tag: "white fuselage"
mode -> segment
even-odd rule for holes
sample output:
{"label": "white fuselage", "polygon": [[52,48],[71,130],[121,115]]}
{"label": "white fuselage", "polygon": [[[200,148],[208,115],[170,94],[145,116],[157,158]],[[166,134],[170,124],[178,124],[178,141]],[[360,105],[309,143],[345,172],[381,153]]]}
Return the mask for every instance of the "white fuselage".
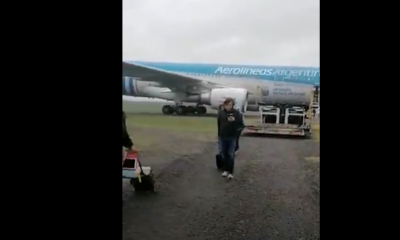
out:
{"label": "white fuselage", "polygon": [[[300,103],[309,103],[312,98],[311,94],[313,86],[311,85],[280,81],[262,80],[263,79],[223,76],[193,76],[189,74],[185,74],[179,73],[181,74],[197,78],[197,79],[223,86],[227,86],[235,88],[243,88],[249,90],[248,110],[253,111],[258,111],[258,103],[285,103],[289,104]],[[129,80],[133,85],[129,86],[125,83],[123,90],[123,95],[129,96],[140,97],[158,98],[178,102],[184,102],[199,103],[198,97],[193,95],[191,96],[184,93],[175,92],[174,89],[171,89],[160,86],[160,84],[155,82],[141,81],[134,78],[129,78],[125,77],[123,80]]]}

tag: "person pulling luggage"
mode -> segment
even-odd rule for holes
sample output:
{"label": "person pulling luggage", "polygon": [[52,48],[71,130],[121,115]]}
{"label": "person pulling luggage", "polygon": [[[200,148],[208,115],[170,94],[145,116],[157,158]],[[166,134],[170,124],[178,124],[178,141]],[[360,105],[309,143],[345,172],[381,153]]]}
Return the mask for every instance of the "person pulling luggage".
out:
{"label": "person pulling luggage", "polygon": [[236,143],[238,139],[237,136],[238,132],[243,125],[243,119],[241,113],[237,110],[233,108],[234,104],[234,100],[231,98],[226,98],[223,104],[225,109],[219,111],[217,123],[218,127],[218,132],[220,148],[222,156],[224,160],[224,171],[222,174],[223,177],[227,177],[229,179],[233,178],[234,167],[235,153]]}

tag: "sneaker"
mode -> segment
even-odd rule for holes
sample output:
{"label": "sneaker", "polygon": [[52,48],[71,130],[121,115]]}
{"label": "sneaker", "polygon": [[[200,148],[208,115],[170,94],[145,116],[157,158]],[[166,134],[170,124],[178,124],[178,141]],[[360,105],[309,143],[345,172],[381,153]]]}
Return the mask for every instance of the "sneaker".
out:
{"label": "sneaker", "polygon": [[222,177],[227,177],[228,176],[228,172],[226,171],[225,170],[222,174]]}
{"label": "sneaker", "polygon": [[226,177],[229,179],[233,179],[235,177],[231,174],[230,174]]}

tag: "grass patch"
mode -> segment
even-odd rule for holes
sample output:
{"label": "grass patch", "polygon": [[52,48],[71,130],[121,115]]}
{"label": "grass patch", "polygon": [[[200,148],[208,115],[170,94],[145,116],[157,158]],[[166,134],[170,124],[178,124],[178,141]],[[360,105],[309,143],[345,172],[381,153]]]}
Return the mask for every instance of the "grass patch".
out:
{"label": "grass patch", "polygon": [[160,113],[161,115],[161,112],[162,106],[166,104],[167,103],[151,102],[129,102],[123,101],[123,110],[127,113]]}
{"label": "grass patch", "polygon": [[161,129],[175,131],[189,132],[208,133],[212,133],[216,134],[217,128],[217,123],[216,118],[212,117],[181,117],[177,116],[153,115],[141,115],[129,114],[127,120],[127,124],[128,126],[144,128]]}
{"label": "grass patch", "polygon": [[[127,127],[159,129],[168,130],[176,132],[186,132],[209,133],[216,134],[217,130],[217,122],[216,117],[188,117],[172,116],[162,115],[161,110],[162,106],[168,103],[132,102],[123,102],[123,109],[127,114]],[[210,110],[210,112],[216,112],[214,111]]]}
{"label": "grass patch", "polygon": [[157,154],[167,153],[174,149],[181,154],[186,153],[188,154],[194,151],[202,151],[198,147],[198,142],[217,142],[217,125],[216,118],[212,117],[187,117],[171,116],[148,114],[127,114],[127,127],[134,143],[141,152],[152,152],[156,149]]}

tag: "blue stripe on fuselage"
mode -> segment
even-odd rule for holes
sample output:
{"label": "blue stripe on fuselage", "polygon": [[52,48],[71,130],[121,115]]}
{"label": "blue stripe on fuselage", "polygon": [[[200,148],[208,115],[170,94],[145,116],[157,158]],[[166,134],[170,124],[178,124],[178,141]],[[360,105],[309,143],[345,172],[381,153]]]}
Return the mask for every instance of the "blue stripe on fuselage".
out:
{"label": "blue stripe on fuselage", "polygon": [[317,86],[320,84],[320,69],[317,67],[299,67],[279,66],[235,65],[211,64],[199,64],[177,63],[153,62],[129,61],[125,61],[129,63],[136,63],[145,66],[156,68],[163,70],[191,75],[195,77],[198,76],[213,76],[217,77],[222,76],[227,76],[249,78],[274,81],[281,81],[306,84]]}

